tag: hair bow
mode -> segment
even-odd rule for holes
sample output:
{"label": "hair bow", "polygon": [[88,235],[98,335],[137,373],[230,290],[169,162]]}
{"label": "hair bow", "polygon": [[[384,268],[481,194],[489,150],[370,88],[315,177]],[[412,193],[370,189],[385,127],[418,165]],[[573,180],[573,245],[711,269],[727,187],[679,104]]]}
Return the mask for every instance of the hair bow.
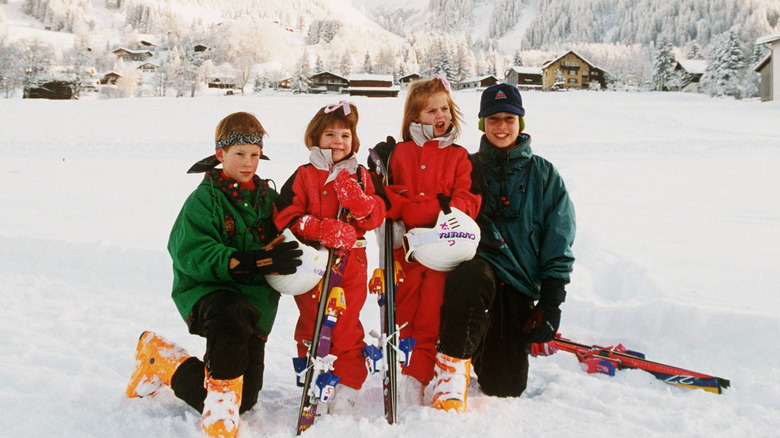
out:
{"label": "hair bow", "polygon": [[352,103],[344,100],[342,100],[337,104],[328,105],[324,107],[324,113],[330,113],[337,110],[337,109],[342,108],[345,116],[351,113],[351,108]]}
{"label": "hair bow", "polygon": [[446,90],[447,92],[451,92],[451,85],[448,79],[442,75],[436,75],[435,78],[439,80],[442,84]]}

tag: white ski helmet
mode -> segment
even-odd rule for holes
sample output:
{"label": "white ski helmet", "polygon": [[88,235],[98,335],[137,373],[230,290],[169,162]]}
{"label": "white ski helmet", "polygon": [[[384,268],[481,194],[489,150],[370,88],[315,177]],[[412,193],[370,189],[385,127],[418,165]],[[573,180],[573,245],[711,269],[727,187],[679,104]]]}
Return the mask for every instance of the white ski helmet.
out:
{"label": "white ski helmet", "polygon": [[436,224],[433,228],[414,228],[404,235],[405,256],[407,261],[417,261],[427,268],[439,271],[451,271],[459,264],[473,258],[476,253],[481,234],[477,223],[470,217],[453,206],[448,213],[440,212]]}
{"label": "white ski helmet", "polygon": [[315,287],[324,275],[326,269],[328,254],[326,248],[318,249],[300,242],[289,229],[285,229],[281,234],[285,236],[285,241],[297,241],[304,254],[300,257],[303,263],[297,269],[295,273],[286,275],[274,274],[264,275],[270,286],[282,294],[295,296],[305,293]]}

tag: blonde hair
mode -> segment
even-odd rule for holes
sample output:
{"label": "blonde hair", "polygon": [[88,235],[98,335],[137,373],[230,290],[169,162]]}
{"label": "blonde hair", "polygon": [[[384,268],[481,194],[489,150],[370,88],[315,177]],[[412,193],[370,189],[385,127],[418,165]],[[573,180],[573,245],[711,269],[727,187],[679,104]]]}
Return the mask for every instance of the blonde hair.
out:
{"label": "blonde hair", "polygon": [[220,121],[216,129],[215,136],[215,142],[226,139],[234,132],[246,134],[253,134],[258,133],[265,137],[267,133],[257,118],[253,114],[246,112],[236,112],[227,116]]}
{"label": "blonde hair", "polygon": [[419,121],[420,114],[427,105],[429,99],[436,94],[443,93],[447,95],[447,102],[450,109],[451,117],[451,122],[459,134],[462,120],[462,115],[457,105],[441,79],[437,77],[428,79],[415,81],[410,85],[405,104],[402,125],[402,137],[404,141],[411,141],[410,124]]}
{"label": "blonde hair", "polygon": [[314,146],[319,146],[319,142],[322,135],[326,129],[336,126],[349,129],[352,135],[352,153],[356,153],[359,149],[360,143],[356,130],[359,117],[357,109],[353,104],[349,104],[350,114],[344,114],[344,108],[340,106],[334,110],[327,112],[325,111],[332,106],[327,106],[319,109],[307,126],[304,136],[304,143],[309,150]]}

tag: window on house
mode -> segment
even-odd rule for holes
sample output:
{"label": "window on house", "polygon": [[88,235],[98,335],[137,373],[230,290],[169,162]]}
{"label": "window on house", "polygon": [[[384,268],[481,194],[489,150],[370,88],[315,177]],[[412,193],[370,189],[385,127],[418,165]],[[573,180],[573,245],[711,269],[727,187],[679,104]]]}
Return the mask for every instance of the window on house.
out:
{"label": "window on house", "polygon": [[576,84],[577,83],[577,79],[575,78],[569,78],[568,81],[568,83],[572,84]]}

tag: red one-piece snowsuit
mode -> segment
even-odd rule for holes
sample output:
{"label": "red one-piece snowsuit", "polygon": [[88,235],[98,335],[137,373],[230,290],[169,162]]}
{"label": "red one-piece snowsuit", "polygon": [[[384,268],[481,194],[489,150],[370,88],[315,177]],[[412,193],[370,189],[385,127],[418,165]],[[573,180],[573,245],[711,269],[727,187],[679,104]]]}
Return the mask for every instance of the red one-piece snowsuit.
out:
{"label": "red one-piece snowsuit", "polygon": [[[362,238],[366,231],[375,229],[383,222],[386,211],[384,200],[375,194],[374,186],[366,170],[358,166],[354,156],[337,163],[331,170],[317,168],[312,164],[301,165],[284,185],[275,203],[274,222],[280,230],[289,227],[295,232],[294,223],[304,216],[311,215],[318,219],[337,218],[339,204],[334,187],[335,176],[344,168],[348,169],[354,179],[357,171],[362,173],[360,180],[366,193],[374,201],[371,213],[363,221],[350,220],[357,233],[358,238]],[[345,294],[346,309],[339,317],[334,329],[330,353],[339,358],[335,361],[333,373],[341,378],[339,383],[359,390],[368,375],[362,351],[365,346],[364,330],[359,318],[367,293],[367,261],[365,245],[350,250],[347,257],[342,286]],[[302,342],[311,340],[314,329],[319,299],[313,291],[294,297],[300,313],[294,335],[297,344],[299,356],[305,356],[307,348]]]}
{"label": "red one-piece snowsuit", "polygon": [[[481,198],[471,192],[471,166],[466,148],[456,145],[440,145],[439,140],[430,140],[419,146],[413,140],[397,144],[390,157],[389,167],[392,184],[386,191],[392,205],[387,217],[402,220],[407,230],[417,227],[433,227],[441,210],[438,194],[451,197],[450,205],[475,218],[479,209]],[[440,309],[443,301],[444,285],[448,273],[432,270],[416,262],[405,262],[403,248],[394,250],[394,259],[401,262],[405,279],[399,286],[396,296],[396,322],[400,325],[408,323],[401,331],[401,337],[414,337],[417,341],[411,363],[402,370],[403,374],[413,376],[425,385],[433,378],[440,319]]]}

